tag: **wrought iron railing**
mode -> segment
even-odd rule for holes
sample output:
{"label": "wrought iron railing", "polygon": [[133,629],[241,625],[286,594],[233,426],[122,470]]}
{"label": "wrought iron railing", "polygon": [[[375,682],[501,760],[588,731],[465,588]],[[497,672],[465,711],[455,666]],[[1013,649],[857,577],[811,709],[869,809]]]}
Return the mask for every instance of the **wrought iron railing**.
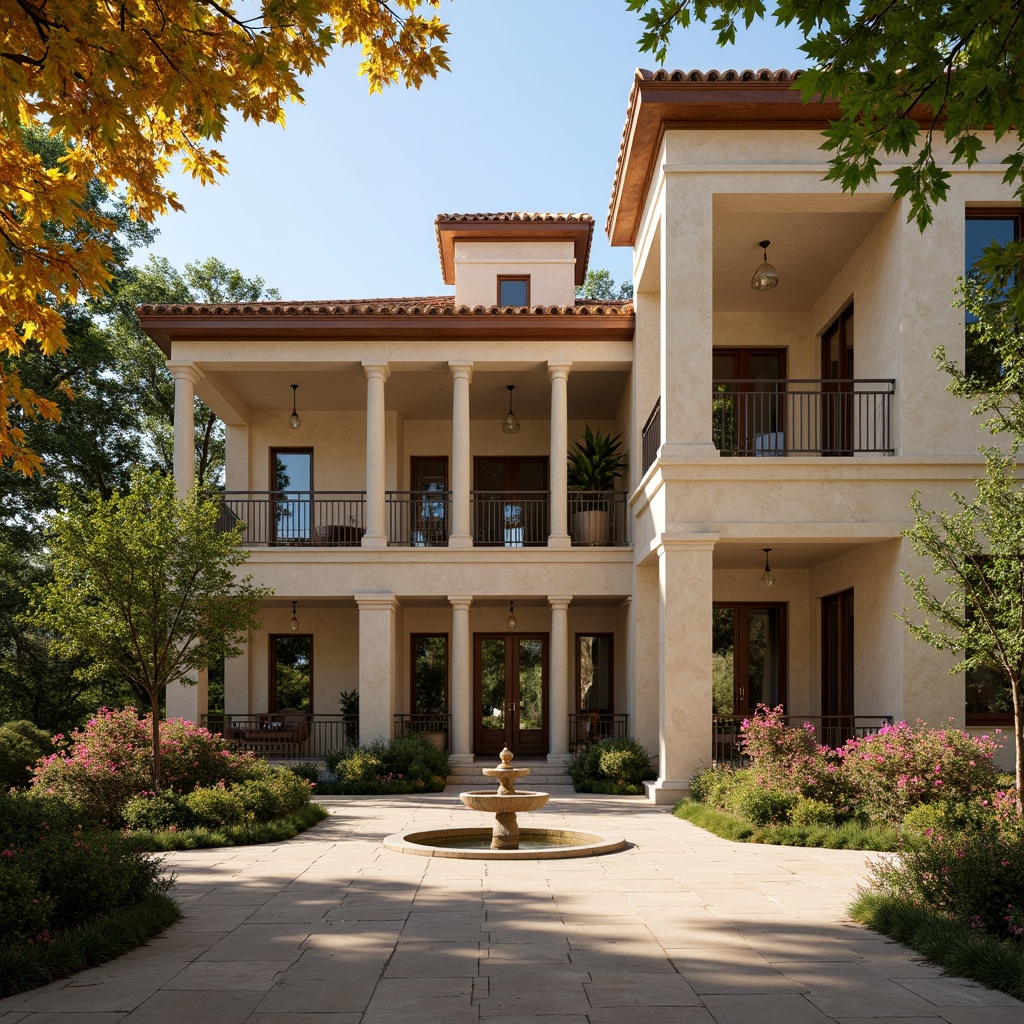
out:
{"label": "wrought iron railing", "polygon": [[486,546],[520,547],[546,545],[549,533],[549,499],[547,491],[471,491],[471,500],[474,544]]}
{"label": "wrought iron railing", "polygon": [[394,715],[394,738],[400,738],[412,734],[420,734],[439,747],[446,750],[450,750],[451,715],[444,713],[399,713]]}
{"label": "wrought iron railing", "polygon": [[570,491],[568,495],[568,523],[573,545],[588,546],[619,546],[627,544],[627,491],[594,492],[590,491]]}
{"label": "wrought iron railing", "polygon": [[773,380],[736,378],[713,380],[713,442],[723,455],[765,457],[807,454],[838,456],[861,454],[894,454],[891,429],[891,406],[896,382],[891,379],[799,379]]}
{"label": "wrought iron railing", "polygon": [[395,546],[430,547],[447,545],[449,532],[451,501],[451,491],[387,491],[386,496],[387,517],[389,544]]}
{"label": "wrought iron railing", "polygon": [[[780,720],[786,725],[799,728],[806,723],[812,726],[815,740],[821,745],[835,748],[843,746],[847,740],[877,733],[884,726],[893,724],[893,715],[835,715],[831,716],[787,715]],[[744,756],[741,745],[741,728],[743,721],[749,719],[751,715],[728,715],[714,714],[713,718],[712,763],[738,765],[744,763]]]}
{"label": "wrought iron railing", "polygon": [[592,712],[574,712],[569,714],[569,752],[575,752],[596,743],[606,740],[628,738],[628,714],[623,714]]}
{"label": "wrought iron railing", "polygon": [[212,731],[218,732],[240,750],[253,752],[268,758],[303,759],[322,757],[328,753],[344,749],[352,744],[353,737],[357,735],[357,723],[344,715],[303,714],[294,712],[268,712],[248,714],[214,713],[202,716],[201,723]]}
{"label": "wrought iron railing", "polygon": [[243,525],[242,542],[248,546],[276,545],[281,546],[303,545],[336,547],[359,546],[365,530],[365,493],[360,491],[328,492],[295,491],[255,492],[226,491],[219,494],[222,508],[217,528],[224,531],[234,528],[240,521]]}
{"label": "wrought iron railing", "polygon": [[642,466],[642,473],[646,473],[657,458],[658,450],[661,444],[660,395],[642,429],[641,444]]}

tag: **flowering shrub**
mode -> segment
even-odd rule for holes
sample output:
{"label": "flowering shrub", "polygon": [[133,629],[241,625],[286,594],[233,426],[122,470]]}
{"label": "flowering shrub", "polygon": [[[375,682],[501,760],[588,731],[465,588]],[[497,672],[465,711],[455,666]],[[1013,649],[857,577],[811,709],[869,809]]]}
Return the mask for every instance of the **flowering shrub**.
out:
{"label": "flowering shrub", "polygon": [[969,801],[991,796],[995,789],[998,772],[992,761],[997,745],[989,736],[973,737],[954,729],[926,729],[902,723],[883,727],[879,733],[848,741],[840,753],[843,760],[843,771],[864,810],[893,823],[901,821],[912,807],[941,800]]}
{"label": "flowering shrub", "polygon": [[54,797],[30,798],[23,794],[0,795],[0,947],[0,951],[23,944],[45,944],[59,930],[75,927],[114,909],[130,906],[155,893],[166,891],[171,881],[161,880],[159,862],[135,851],[122,837],[96,825],[81,825],[74,807]]}
{"label": "flowering shrub", "polygon": [[872,866],[872,882],[882,893],[947,914],[972,928],[1019,941],[1024,937],[1024,820],[1017,814],[1013,799],[998,793],[994,801],[936,805],[936,825],[919,834],[908,831],[900,857],[889,863],[877,863]]}
{"label": "flowering shrub", "polygon": [[[98,820],[119,824],[124,806],[130,798],[153,789],[151,717],[139,717],[134,708],[114,710],[103,708],[81,729],[73,732],[64,746],[64,736],[53,737],[59,750],[38,762],[31,778],[34,792],[52,794],[77,803],[86,814]],[[221,737],[182,719],[170,719],[161,726],[161,752],[164,785],[179,793],[225,781],[244,781],[262,771],[253,755],[233,753]]]}

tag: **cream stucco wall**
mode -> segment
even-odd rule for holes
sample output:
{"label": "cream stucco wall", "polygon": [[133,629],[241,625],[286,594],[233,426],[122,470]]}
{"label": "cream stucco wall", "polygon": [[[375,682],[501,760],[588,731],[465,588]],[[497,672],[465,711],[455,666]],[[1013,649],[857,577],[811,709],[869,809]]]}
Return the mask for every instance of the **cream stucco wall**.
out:
{"label": "cream stucco wall", "polygon": [[470,306],[491,306],[497,303],[497,276],[530,276],[529,300],[530,306],[573,305],[575,293],[575,254],[573,241],[495,241],[479,242],[456,240],[455,247],[456,304]]}

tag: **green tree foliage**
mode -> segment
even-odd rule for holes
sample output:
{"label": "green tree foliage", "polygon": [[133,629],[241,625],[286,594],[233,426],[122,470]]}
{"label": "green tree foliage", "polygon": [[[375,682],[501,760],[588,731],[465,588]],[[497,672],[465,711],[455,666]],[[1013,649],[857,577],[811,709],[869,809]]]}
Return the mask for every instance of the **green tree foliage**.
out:
{"label": "green tree foliage", "polygon": [[576,299],[620,300],[633,298],[633,283],[625,280],[617,288],[610,272],[606,268],[587,271],[584,284],[576,288],[575,295]]}
{"label": "green tree foliage", "polygon": [[[938,0],[829,0],[777,0],[769,6],[762,0],[626,0],[627,8],[638,13],[644,29],[638,45],[663,63],[672,32],[696,21],[712,24],[721,46],[735,42],[738,23],[747,26],[770,15],[778,25],[798,27],[806,41],[801,47],[811,66],[795,83],[808,104],[826,96],[839,104],[840,115],[825,131],[823,149],[832,154],[827,177],[850,192],[876,179],[882,155],[907,160],[894,173],[894,195],[909,199],[909,215],[923,230],[932,220],[934,205],[947,197],[951,172],[944,167],[947,146],[953,162],[972,167],[985,147],[979,132],[991,130],[995,140],[1012,139],[1017,148],[1004,159],[1006,182],[1014,186],[1017,199],[1024,199],[1024,76],[1017,74],[1016,61],[1024,49],[1024,21],[1019,0],[974,0],[952,4]],[[978,267],[986,284],[999,288],[1012,286],[1011,302],[1024,313],[1024,288],[1016,281],[1016,269],[1024,255],[1023,241],[988,248]]]}
{"label": "green tree foliage", "polygon": [[155,784],[160,783],[159,704],[162,691],[173,681],[189,682],[189,674],[219,658],[238,656],[248,630],[260,628],[255,616],[261,599],[270,593],[234,572],[248,558],[237,531],[217,532],[219,505],[196,489],[185,499],[177,500],[172,479],[139,471],[133,474],[130,492],[105,499],[95,492],[83,498],[66,486],[60,491],[64,510],[53,517],[47,536],[53,567],[53,581],[36,588],[28,621],[54,635],[51,649],[60,656],[86,659],[76,671],[83,678],[116,673],[146,693],[152,710]]}
{"label": "green tree foliage", "polygon": [[[144,268],[128,268],[99,308],[107,314],[119,359],[120,381],[135,396],[139,423],[152,464],[169,474],[172,470],[174,382],[166,367],[164,355],[142,329],[135,312],[137,306],[149,303],[233,303],[280,299],[278,290],[266,287],[262,277],[247,277],[214,257],[186,264],[183,272],[175,269],[166,258],[150,256]],[[196,482],[204,487],[218,483],[224,468],[224,427],[204,402],[195,399],[195,424]]]}

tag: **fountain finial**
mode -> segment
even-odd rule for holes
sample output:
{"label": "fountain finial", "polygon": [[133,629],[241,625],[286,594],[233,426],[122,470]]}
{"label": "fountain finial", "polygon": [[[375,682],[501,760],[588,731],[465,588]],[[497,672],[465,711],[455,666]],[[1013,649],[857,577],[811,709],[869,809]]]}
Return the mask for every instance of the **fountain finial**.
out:
{"label": "fountain finial", "polygon": [[508,768],[510,763],[514,756],[512,752],[506,746],[502,750],[499,755],[502,767]]}

